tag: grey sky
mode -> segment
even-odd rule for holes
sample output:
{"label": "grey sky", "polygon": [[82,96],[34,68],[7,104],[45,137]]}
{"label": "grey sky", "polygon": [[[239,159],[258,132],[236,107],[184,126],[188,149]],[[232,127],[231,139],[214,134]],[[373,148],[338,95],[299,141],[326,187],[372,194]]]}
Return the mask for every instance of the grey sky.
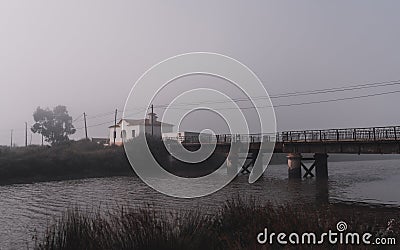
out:
{"label": "grey sky", "polygon": [[[32,114],[37,106],[52,107],[58,104],[66,105],[74,118],[86,111],[89,116],[122,108],[131,86],[144,71],[157,62],[177,54],[194,51],[210,51],[228,55],[246,64],[258,75],[271,95],[288,92],[335,87],[400,79],[400,14],[400,1],[217,1],[114,1],[4,1],[0,1],[0,113],[3,118],[0,127],[0,144],[8,144],[10,129],[15,129],[16,144],[23,145],[24,122],[33,123]],[[276,108],[278,130],[296,129],[387,125],[400,124],[400,117],[397,111],[400,93],[366,99],[304,106]],[[341,97],[346,95],[336,94],[273,100],[274,104],[289,103]],[[349,92],[346,96],[352,96],[400,89],[400,87],[391,87]],[[107,125],[90,128],[88,136],[107,136]],[[89,126],[113,119],[112,115],[89,120]],[[75,137],[83,137],[84,131],[79,129]],[[39,143],[39,136],[34,136],[33,143]]]}

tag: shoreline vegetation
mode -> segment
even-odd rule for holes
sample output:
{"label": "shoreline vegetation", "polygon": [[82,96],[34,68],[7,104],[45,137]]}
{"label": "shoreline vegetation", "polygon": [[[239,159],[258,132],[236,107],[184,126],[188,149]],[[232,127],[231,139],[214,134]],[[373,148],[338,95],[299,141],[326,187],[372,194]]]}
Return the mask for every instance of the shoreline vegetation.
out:
{"label": "shoreline vegetation", "polygon": [[[17,184],[75,179],[120,176],[135,176],[134,172],[131,167],[127,158],[123,147],[113,146],[105,146],[86,140],[70,141],[57,145],[51,146],[34,146],[10,148],[5,146],[0,146],[0,185],[13,184]],[[209,160],[197,165],[184,164],[177,162],[163,166],[171,173],[184,177],[197,177],[206,175],[214,171],[226,158],[214,154]],[[157,151],[156,156],[159,162],[167,162],[167,152],[163,146],[159,147],[163,142],[156,142],[152,144],[156,145]],[[275,154],[272,158],[270,164],[287,164],[286,155],[282,154]],[[358,160],[391,159],[399,159],[399,157],[393,156],[367,156],[355,156]],[[335,155],[328,160],[332,162],[335,161],[349,160],[348,156]]]}
{"label": "shoreline vegetation", "polygon": [[82,140],[80,141],[70,141],[59,145],[51,146],[33,146],[14,148],[11,149],[7,147],[0,148],[0,184],[14,184],[75,179],[97,177],[117,176],[121,175],[126,176],[133,175],[133,172],[126,157],[122,147],[105,147],[89,141]]}
{"label": "shoreline vegetation", "polygon": [[[367,232],[372,234],[371,240],[377,237],[395,238],[398,245],[400,233],[400,209],[375,208],[341,204],[311,205],[296,205],[292,204],[278,205],[268,202],[262,203],[252,198],[244,199],[237,197],[226,201],[224,205],[211,215],[203,214],[205,210],[181,211],[174,213],[166,211],[155,211],[149,205],[128,209],[121,207],[112,211],[85,212],[76,208],[70,209],[48,226],[45,234],[33,236],[36,249],[204,249],[274,249],[278,248],[309,249],[311,245],[294,245],[284,246],[277,243],[260,245],[256,239],[257,235],[267,227],[269,233],[277,233],[284,232],[289,234],[293,232],[299,233],[314,232],[317,236],[329,231],[338,232],[336,226],[339,221],[345,221],[348,227],[345,232],[356,232],[361,235]],[[382,246],[350,245],[330,245],[327,240],[321,245],[313,245],[313,249],[382,249]],[[388,246],[384,249],[397,249],[396,245]]]}
{"label": "shoreline vegetation", "polygon": [[[70,141],[51,146],[38,146],[18,147],[10,149],[9,147],[0,147],[0,185],[13,184],[17,184],[75,179],[121,176],[136,176],[129,162],[123,146],[105,146],[86,140]],[[179,176],[192,177],[204,176],[214,171],[225,159],[219,155],[215,154],[205,161],[196,165],[179,162],[169,163],[169,154],[160,140],[150,140],[150,147],[157,161],[168,171]],[[132,141],[130,145],[142,142]]]}
{"label": "shoreline vegetation", "polygon": [[[270,232],[314,232],[318,234],[334,228],[339,221],[345,221],[353,232],[370,232],[375,236],[395,236],[398,243],[400,232],[400,208],[367,205],[362,204],[328,203],[305,204],[301,205],[292,204],[278,205],[271,202],[262,203],[253,199],[244,200],[238,197],[228,201],[212,215],[203,214],[208,209],[178,212],[156,211],[147,205],[133,209],[121,207],[105,213],[101,211],[89,212],[74,208],[68,210],[59,218],[49,225],[45,235],[34,235],[35,249],[253,249],[283,247],[279,245],[259,245],[256,241],[257,235],[267,227]],[[122,147],[107,147],[85,140],[68,142],[50,147],[34,146],[15,148],[0,147],[0,184],[26,183],[97,177],[122,176],[135,176]],[[220,162],[223,158],[216,156],[204,164],[199,172],[199,165],[190,166],[177,163],[167,165],[170,172],[183,176],[204,175],[214,170],[210,163]],[[156,140],[157,161],[165,162],[168,156],[164,148]],[[283,155],[277,155],[270,164],[282,164],[287,158]],[[356,245],[335,247],[341,249],[356,249]],[[331,245],[319,245],[314,248],[332,248]],[[297,245],[293,248],[300,249],[310,247]]]}

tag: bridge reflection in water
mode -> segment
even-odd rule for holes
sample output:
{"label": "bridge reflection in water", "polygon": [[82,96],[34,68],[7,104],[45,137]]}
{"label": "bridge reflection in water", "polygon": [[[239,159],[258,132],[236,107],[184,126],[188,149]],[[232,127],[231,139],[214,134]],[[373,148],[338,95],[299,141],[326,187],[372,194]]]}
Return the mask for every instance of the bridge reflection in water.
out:
{"label": "bridge reflection in water", "polygon": [[[328,153],[359,154],[400,154],[400,126],[389,126],[385,127],[354,128],[338,129],[313,130],[295,131],[286,131],[273,134],[221,134],[217,135],[201,134],[201,140],[202,144],[216,144],[216,151],[227,153],[233,146],[248,142],[249,148],[248,152],[240,152],[240,150],[230,152],[230,157],[229,161],[234,169],[241,168],[241,173],[249,173],[248,169],[256,164],[255,160],[259,154],[263,154],[267,152],[271,145],[275,143],[274,153],[287,153],[289,178],[298,179],[302,178],[302,167],[305,171],[303,177],[314,176],[313,171],[315,168],[315,174],[317,178],[328,178]],[[196,150],[200,147],[199,136],[186,136],[183,138],[166,138],[180,141],[186,148]],[[236,166],[239,153],[247,153],[246,157],[250,160],[242,166]],[[314,153],[313,157],[303,157],[301,153]],[[308,168],[304,163],[305,160],[312,160],[313,162]]]}

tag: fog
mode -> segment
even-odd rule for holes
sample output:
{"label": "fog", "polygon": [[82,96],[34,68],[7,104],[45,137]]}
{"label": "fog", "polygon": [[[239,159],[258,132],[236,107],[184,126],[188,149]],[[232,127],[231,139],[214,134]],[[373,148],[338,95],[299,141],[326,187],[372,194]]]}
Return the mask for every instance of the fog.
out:
{"label": "fog", "polygon": [[[33,125],[33,113],[37,106],[52,108],[58,104],[65,105],[74,119],[86,112],[88,116],[89,137],[107,137],[115,109],[122,110],[130,90],[137,79],[151,66],[174,55],[195,51],[208,51],[224,54],[240,61],[253,70],[261,80],[270,95],[396,80],[400,80],[400,17],[398,13],[400,2],[395,1],[217,1],[105,1],[12,1],[0,1],[0,112],[2,119],[0,126],[0,144],[10,144],[10,130],[14,129],[14,140],[17,145],[24,145],[24,122]],[[400,93],[324,103],[276,107],[277,130],[400,125],[397,109]],[[272,100],[274,105],[289,104],[365,95],[400,90],[398,85],[308,96],[287,97]],[[73,139],[84,138],[83,121],[79,118],[74,126],[78,129]],[[32,135],[32,143],[40,143],[40,135]],[[102,117],[97,114],[110,113]]]}

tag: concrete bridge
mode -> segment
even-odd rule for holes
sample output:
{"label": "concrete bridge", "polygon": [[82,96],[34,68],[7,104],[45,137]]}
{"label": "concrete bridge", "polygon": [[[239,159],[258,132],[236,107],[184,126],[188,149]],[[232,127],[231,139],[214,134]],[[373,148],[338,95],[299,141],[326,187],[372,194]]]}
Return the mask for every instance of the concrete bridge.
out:
{"label": "concrete bridge", "polygon": [[[260,134],[238,135],[227,134],[217,135],[214,137],[202,138],[202,142],[214,143],[218,144],[216,150],[223,152],[228,152],[232,144],[249,143],[249,148],[248,157],[250,161],[242,167],[241,173],[249,173],[248,168],[254,166],[256,157],[266,151],[261,146],[261,142],[267,144],[275,141],[274,153],[287,153],[289,178],[302,178],[301,168],[305,170],[304,177],[315,175],[311,172],[315,167],[315,174],[317,178],[328,178],[328,153],[359,154],[400,154],[400,126],[388,126],[386,127],[354,128],[294,131],[286,131],[273,134]],[[194,150],[200,146],[198,136],[180,138],[185,148]],[[314,160],[313,164],[309,168],[302,162],[305,160]],[[302,156],[302,153],[311,153],[315,156],[306,158]],[[236,159],[228,159],[232,162]],[[234,154],[233,158],[239,157]]]}

